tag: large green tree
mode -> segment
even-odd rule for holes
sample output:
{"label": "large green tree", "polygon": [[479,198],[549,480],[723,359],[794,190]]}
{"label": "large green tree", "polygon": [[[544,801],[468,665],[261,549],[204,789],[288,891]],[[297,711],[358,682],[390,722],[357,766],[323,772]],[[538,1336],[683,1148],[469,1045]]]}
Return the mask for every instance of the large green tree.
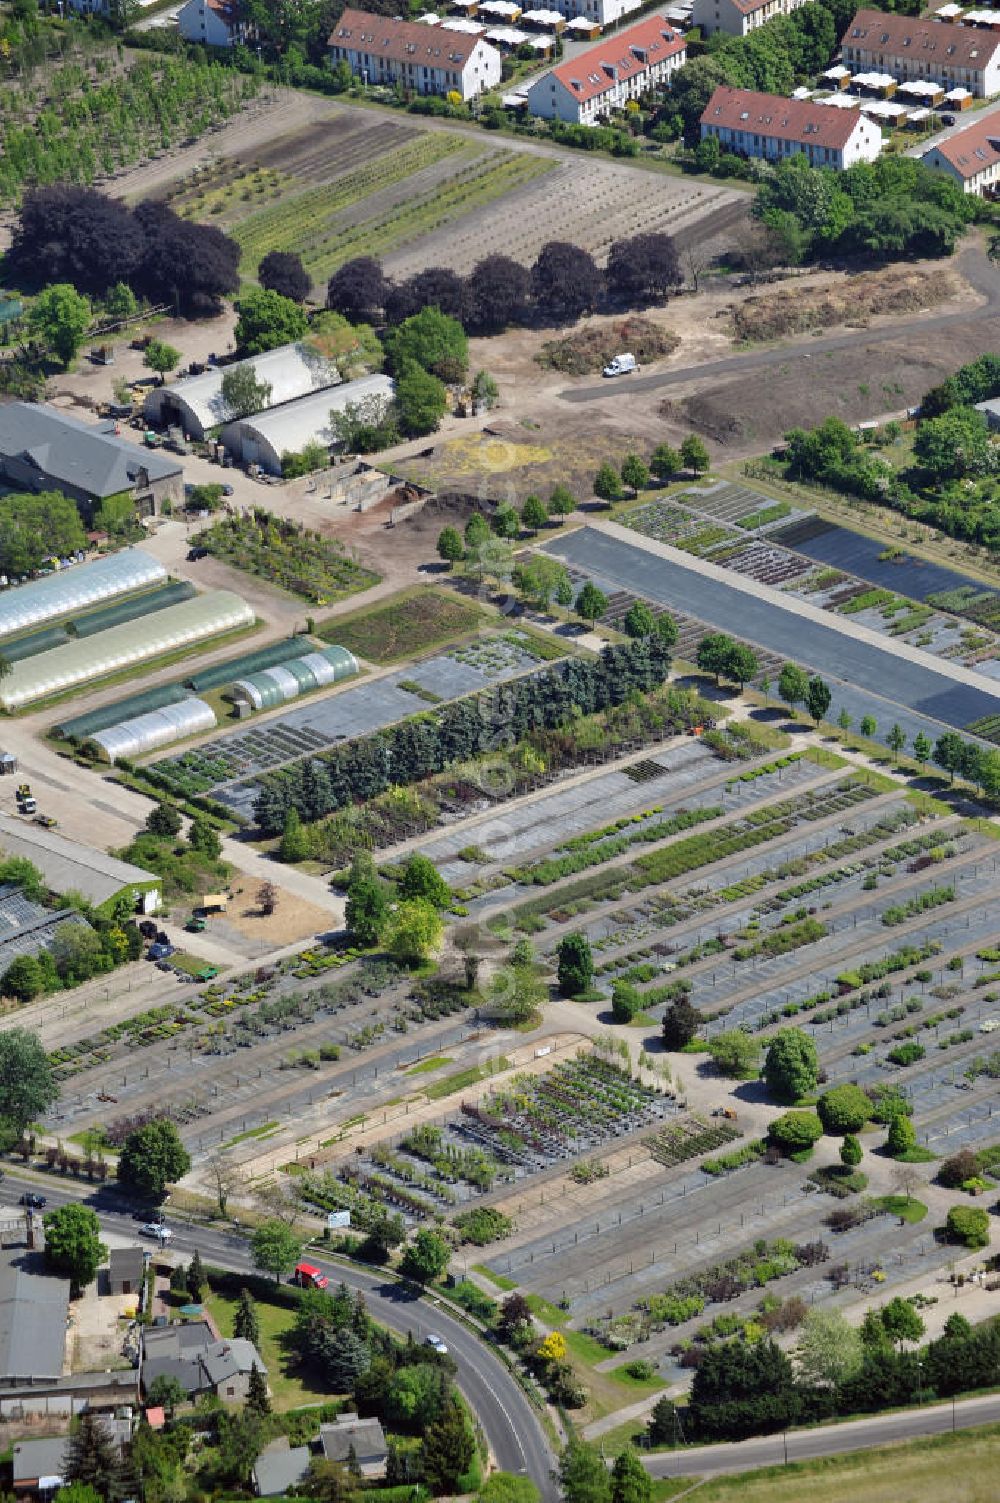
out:
{"label": "large green tree", "polygon": [[275,1216],[261,1222],[255,1230],[250,1239],[251,1256],[255,1266],[271,1275],[277,1283],[291,1271],[301,1255],[302,1245],[301,1240],[285,1222]]}
{"label": "large green tree", "polygon": [[807,1383],[819,1387],[833,1387],[860,1370],[863,1352],[859,1331],[849,1323],[840,1311],[813,1309],[809,1311],[802,1326],[794,1352],[798,1372]]}
{"label": "large green tree", "polygon": [[574,996],[586,991],[593,981],[594,969],[592,949],[586,936],[581,933],[570,933],[561,939],[557,948],[558,982],[560,992],[565,996]]}
{"label": "large green tree", "polygon": [[161,1198],[168,1185],[176,1182],[190,1169],[191,1161],[173,1122],[166,1118],[158,1118],[130,1132],[119,1155],[118,1176],[120,1182],[147,1199]]}
{"label": "large green tree", "polygon": [[37,494],[17,492],[0,497],[0,572],[16,579],[36,572],[45,560],[54,556],[63,557],[86,547],[86,535],[77,506],[73,500],[59,492],[44,491]]}
{"label": "large green tree", "polygon": [[90,326],[92,311],[89,299],[79,294],[71,283],[57,283],[43,289],[34,300],[27,315],[28,332],[65,366],[69,365],[75,357]]}
{"label": "large green tree", "polygon": [[447,1268],[450,1257],[450,1250],[446,1241],[437,1233],[429,1229],[421,1228],[404,1250],[400,1268],[404,1276],[422,1284],[427,1284],[439,1278]]}
{"label": "large green tree", "polygon": [[596,1448],[581,1440],[571,1439],[560,1456],[558,1471],[559,1481],[566,1503],[611,1503],[611,1476],[603,1458]]}
{"label": "large green tree", "polygon": [[59,1094],[48,1055],[35,1035],[22,1028],[14,1028],[0,1033],[0,1119],[6,1120],[19,1136],[57,1100]]}
{"label": "large green tree", "polygon": [[787,1028],[779,1031],[768,1043],[762,1074],[769,1091],[777,1101],[785,1103],[796,1101],[814,1091],[818,1078],[818,1058],[814,1040],[801,1029]]}
{"label": "large green tree", "polygon": [[299,304],[275,291],[259,288],[251,288],[236,303],[238,318],[235,330],[235,342],[240,356],[252,356],[302,339],[309,327],[306,314]]}
{"label": "large green tree", "polygon": [[425,1481],[435,1496],[461,1491],[460,1481],[471,1464],[475,1450],[475,1442],[468,1416],[456,1397],[452,1395],[443,1404],[439,1413],[424,1432],[421,1449]]}
{"label": "large green tree", "polygon": [[43,1219],[45,1235],[45,1261],[53,1270],[70,1277],[72,1297],[78,1297],[82,1290],[95,1279],[99,1267],[107,1255],[107,1249],[100,1241],[100,1224],[96,1213],[88,1207],[70,1203],[47,1213]]}
{"label": "large green tree", "polygon": [[652,1481],[642,1464],[632,1445],[626,1445],[619,1453],[615,1460],[612,1470],[611,1493],[611,1503],[652,1503]]}
{"label": "large green tree", "polygon": [[416,437],[435,431],[448,408],[447,390],[442,380],[432,372],[426,370],[414,360],[406,359],[397,367],[396,382],[396,395],[401,431],[406,437]]}
{"label": "large green tree", "polygon": [[468,346],[465,333],[460,322],[433,306],[428,306],[406,319],[393,331],[386,343],[394,369],[398,374],[410,361],[445,382],[453,383],[463,380],[468,368]]}

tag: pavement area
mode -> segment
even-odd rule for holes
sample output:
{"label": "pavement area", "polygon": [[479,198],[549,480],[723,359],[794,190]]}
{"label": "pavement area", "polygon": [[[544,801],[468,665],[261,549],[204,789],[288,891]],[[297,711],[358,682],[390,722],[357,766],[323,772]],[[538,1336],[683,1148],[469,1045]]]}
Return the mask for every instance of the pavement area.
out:
{"label": "pavement area", "polygon": [[995,682],[971,669],[939,659],[798,600],[775,589],[648,538],[612,522],[597,522],[547,543],[544,550],[590,573],[616,589],[629,589],[667,607],[673,607],[785,657],[794,643],[794,658],[834,683],[836,704],[847,702],[841,688],[846,684],[877,698],[885,708],[879,720],[897,719],[911,737],[917,727],[914,717],[938,723],[934,734],[947,727],[963,728],[978,717],[997,713],[1000,703]]}

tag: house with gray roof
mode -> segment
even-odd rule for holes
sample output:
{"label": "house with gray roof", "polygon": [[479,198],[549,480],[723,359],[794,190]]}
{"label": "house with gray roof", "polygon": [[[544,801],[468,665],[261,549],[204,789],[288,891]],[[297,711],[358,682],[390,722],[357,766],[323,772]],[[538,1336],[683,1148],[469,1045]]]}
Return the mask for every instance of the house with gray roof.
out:
{"label": "house with gray roof", "polygon": [[143,1338],[142,1385],[147,1395],[156,1378],[163,1376],[176,1378],[189,1396],[212,1391],[223,1400],[244,1401],[248,1394],[250,1375],[255,1366],[266,1378],[267,1368],[253,1343],[239,1338],[217,1339],[207,1321],[194,1321],[160,1328],[146,1329]]}
{"label": "house with gray roof", "polygon": [[41,1253],[21,1247],[0,1251],[0,1388],[27,1381],[55,1379],[63,1374],[68,1316],[69,1281],[46,1270]]}
{"label": "house with gray roof", "polygon": [[14,1443],[12,1462],[12,1477],[14,1493],[19,1497],[29,1494],[50,1494],[63,1485],[68,1437],[64,1436],[21,1440]]}
{"label": "house with gray roof", "polygon": [[138,1246],[112,1249],[109,1256],[109,1293],[113,1295],[129,1295],[138,1294],[142,1288],[144,1278],[146,1257],[143,1249]]}
{"label": "house with gray roof", "polygon": [[90,424],[45,404],[14,402],[0,406],[0,477],[16,489],[32,491],[59,490],[91,511],[103,500],[116,495],[130,495],[140,515],[154,515],[163,499],[183,500],[183,470],[175,456],[143,448],[119,435],[115,423]]}
{"label": "house with gray roof", "polygon": [[311,1455],[309,1446],[291,1447],[286,1435],[273,1440],[258,1457],[251,1474],[252,1484],[257,1495],[263,1497],[281,1496],[302,1483],[308,1473]]}
{"label": "house with gray roof", "polygon": [[379,1421],[376,1417],[361,1418],[355,1413],[348,1412],[338,1415],[334,1423],[321,1423],[319,1437],[324,1457],[328,1460],[348,1464],[352,1451],[363,1478],[367,1480],[376,1480],[385,1478],[388,1452],[385,1436]]}
{"label": "house with gray roof", "polygon": [[156,912],[161,902],[161,879],[153,873],[41,826],[0,813],[0,852],[8,856],[25,857],[38,869],[47,886],[55,893],[80,892],[96,909],[111,903],[123,893],[131,896],[144,913]]}

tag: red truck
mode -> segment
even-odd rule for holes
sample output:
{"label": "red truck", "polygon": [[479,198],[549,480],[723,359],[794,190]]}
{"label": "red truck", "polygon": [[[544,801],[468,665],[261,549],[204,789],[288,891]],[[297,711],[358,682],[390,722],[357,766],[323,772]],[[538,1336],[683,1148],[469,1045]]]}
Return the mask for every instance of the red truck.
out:
{"label": "red truck", "polygon": [[301,1262],[296,1265],[292,1278],[292,1282],[304,1288],[327,1289],[329,1282],[328,1278],[314,1265],[305,1262]]}

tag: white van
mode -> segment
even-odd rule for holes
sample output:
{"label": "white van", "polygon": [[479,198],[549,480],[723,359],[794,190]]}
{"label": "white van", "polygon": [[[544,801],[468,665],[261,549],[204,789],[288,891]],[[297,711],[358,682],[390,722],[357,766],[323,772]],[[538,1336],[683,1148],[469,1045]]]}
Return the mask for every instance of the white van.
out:
{"label": "white van", "polygon": [[613,377],[633,373],[638,369],[635,357],[629,353],[623,353],[615,356],[603,370],[603,377]]}

